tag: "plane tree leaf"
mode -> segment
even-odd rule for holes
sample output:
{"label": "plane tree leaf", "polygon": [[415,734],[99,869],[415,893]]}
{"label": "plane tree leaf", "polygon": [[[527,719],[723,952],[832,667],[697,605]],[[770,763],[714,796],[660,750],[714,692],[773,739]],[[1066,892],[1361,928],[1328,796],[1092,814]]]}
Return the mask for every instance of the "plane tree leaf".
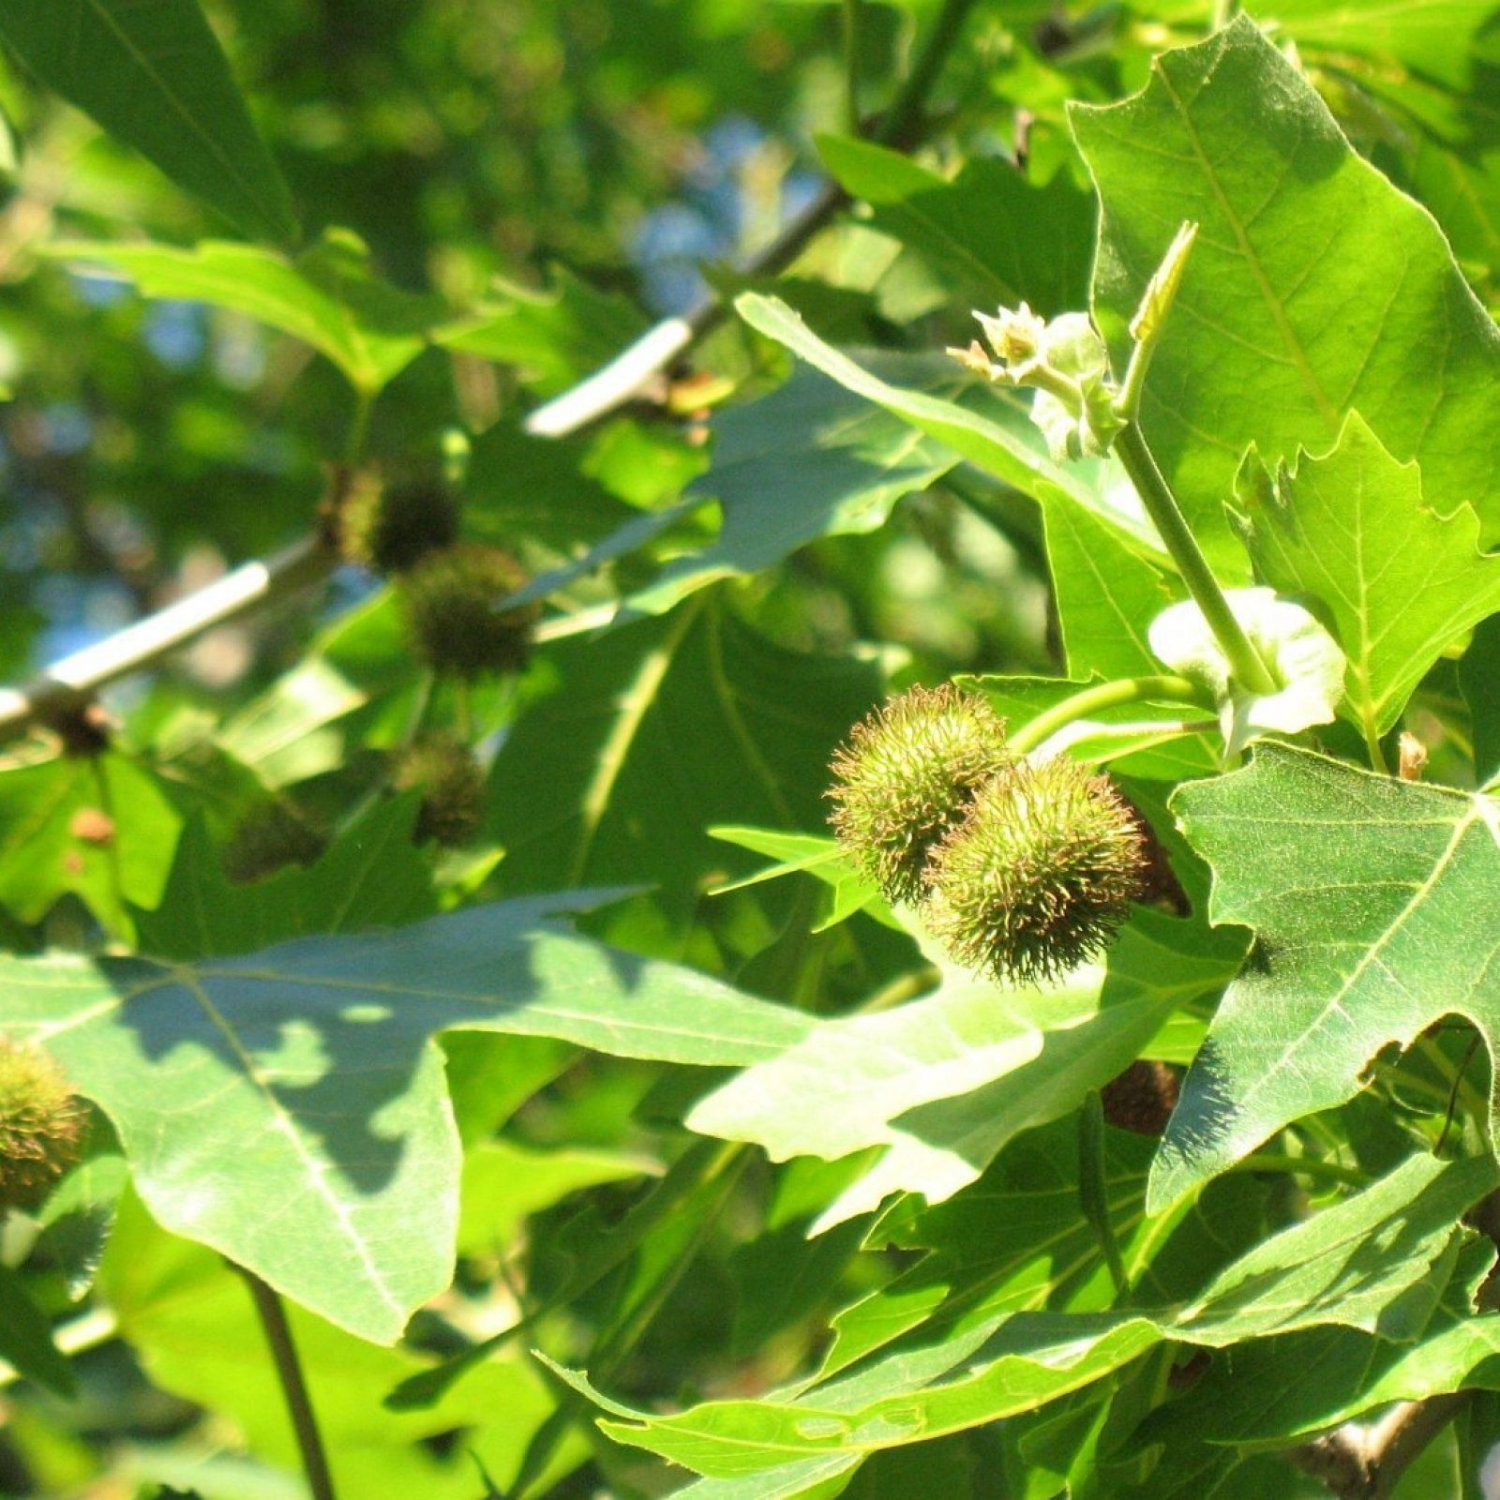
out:
{"label": "plane tree leaf", "polygon": [[241,312],[304,343],[331,359],[359,391],[375,394],[425,348],[428,332],[447,312],[440,298],[410,294],[378,279],[370,270],[367,252],[354,236],[335,230],[303,254],[292,258],[260,247],[221,241],[204,241],[191,250],[161,245],[62,241],[49,246],[49,254],[129,279],[148,297],[199,301]]}
{"label": "plane tree leaf", "polygon": [[1189,924],[1143,911],[1111,951],[1107,971],[1091,964],[1057,985],[1008,989],[950,968],[939,992],[890,1012],[821,1021],[800,1044],[732,1079],[697,1104],[687,1122],[696,1131],[761,1144],[775,1160],[806,1154],[831,1160],[871,1146],[885,1149],[866,1174],[831,1203],[816,1223],[820,1229],[874,1208],[893,1191],[919,1192],[936,1203],[971,1183],[1014,1136],[1067,1113],[1131,1062],[1173,1009],[1222,986],[1236,969],[1240,945],[1211,939],[1202,952],[1184,944],[1179,931]]}
{"label": "plane tree leaf", "polygon": [[1202,226],[1145,388],[1141,426],[1205,546],[1226,571],[1245,566],[1223,514],[1241,456],[1253,443],[1268,464],[1336,442],[1345,413],[1356,408],[1395,458],[1420,462],[1426,503],[1440,516],[1473,503],[1486,546],[1500,538],[1500,430],[1488,417],[1500,368],[1500,333],[1470,290],[1434,220],[1351,148],[1313,87],[1245,15],[1201,44],[1162,55],[1144,91],[1111,107],[1073,106],[1069,118],[1103,200],[1094,307],[1121,370],[1127,346],[1126,322],[1180,222],[1194,219]]}
{"label": "plane tree leaf", "polygon": [[1327,608],[1347,658],[1345,707],[1375,736],[1394,725],[1409,695],[1442,651],[1486,616],[1500,610],[1500,561],[1478,551],[1478,518],[1466,504],[1442,520],[1423,504],[1421,477],[1415,464],[1397,464],[1358,414],[1350,414],[1337,446],[1320,458],[1303,454],[1295,467],[1257,484],[1253,478],[1241,488],[1252,557],[1261,576],[1282,594],[1310,594]]}
{"label": "plane tree leaf", "polygon": [[509,891],[556,889],[583,882],[655,885],[662,908],[682,915],[697,898],[703,876],[753,868],[750,858],[713,839],[703,830],[720,822],[796,829],[822,829],[827,819],[822,793],[832,751],[880,693],[881,677],[876,665],[849,657],[800,654],[772,644],[733,617],[714,593],[704,591],[668,613],[594,639],[568,640],[548,649],[544,658],[555,670],[559,689],[519,720],[494,761],[489,836],[508,850],[496,878]]}
{"label": "plane tree leaf", "polygon": [[1190,842],[1214,870],[1210,920],[1251,927],[1257,937],[1251,960],[1228,989],[1188,1076],[1153,1174],[1152,1202],[1162,1203],[1229,1166],[1291,1120],[1343,1103],[1360,1091],[1362,1070],[1383,1046],[1409,1043],[1432,1023],[1453,1012],[1474,1022],[1494,1057],[1500,1054],[1500,1003],[1489,918],[1500,895],[1500,811],[1488,796],[1374,775],[1304,750],[1266,743],[1246,768],[1221,778],[1186,785],[1172,800]]}
{"label": "plane tree leaf", "polygon": [[870,141],[827,135],[818,140],[819,155],[847,192],[871,205],[873,226],[925,255],[933,266],[986,303],[982,310],[1023,300],[1046,317],[1080,307],[1086,298],[1095,219],[1094,204],[1064,170],[1040,187],[1008,160],[974,156],[949,180],[902,153]]}
{"label": "plane tree leaf", "polygon": [[174,181],[210,205],[249,237],[285,242],[295,237],[297,225],[288,189],[257,131],[219,45],[196,0],[155,0],[147,6],[114,0],[6,0],[0,7],[0,38],[42,83],[85,111],[114,136],[141,151]]}
{"label": "plane tree leaf", "polygon": [[599,897],[576,893],[479,907],[371,935],[304,938],[247,956],[188,963],[61,954],[0,960],[0,1027],[48,1046],[82,1094],[98,1103],[114,1123],[143,1200],[163,1227],[213,1246],[344,1329],[379,1342],[394,1341],[412,1310],[449,1283],[458,1210],[459,1145],[433,1034],[450,1028],[553,1037],[618,1055],[715,1065],[754,1063],[800,1040],[809,1025],[799,1014],[737,993],[695,972],[631,956],[577,935],[550,913],[595,903]]}

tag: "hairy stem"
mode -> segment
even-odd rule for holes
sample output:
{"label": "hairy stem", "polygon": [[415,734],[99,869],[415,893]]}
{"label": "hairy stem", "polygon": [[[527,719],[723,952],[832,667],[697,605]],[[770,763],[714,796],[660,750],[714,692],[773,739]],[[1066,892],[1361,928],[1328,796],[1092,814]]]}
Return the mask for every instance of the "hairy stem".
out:
{"label": "hairy stem", "polygon": [[1135,421],[1129,421],[1116,437],[1114,448],[1187,587],[1227,657],[1236,683],[1253,694],[1272,694],[1277,685],[1231,609],[1183,515],[1173,492],[1158,467]]}
{"label": "hairy stem", "polygon": [[246,1281],[268,1342],[295,1434],[312,1500],[337,1500],[332,1479],[309,1393],[280,1296],[258,1276],[244,1267],[235,1266]]}
{"label": "hairy stem", "polygon": [[1133,702],[1152,701],[1182,702],[1200,705],[1205,702],[1203,689],[1186,678],[1174,674],[1120,679],[1087,687],[1039,714],[1010,736],[1010,747],[1018,756],[1031,751],[1065,726],[1099,711]]}

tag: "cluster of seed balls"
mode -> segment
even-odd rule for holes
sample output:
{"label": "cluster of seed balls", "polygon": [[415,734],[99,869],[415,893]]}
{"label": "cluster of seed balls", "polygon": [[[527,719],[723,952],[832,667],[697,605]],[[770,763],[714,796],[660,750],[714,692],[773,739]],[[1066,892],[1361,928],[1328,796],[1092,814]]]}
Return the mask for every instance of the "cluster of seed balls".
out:
{"label": "cluster of seed balls", "polygon": [[950,684],[931,690],[916,687],[887,704],[857,727],[833,760],[832,824],[842,847],[892,901],[919,905],[927,925],[959,962],[1008,982],[1033,983],[1060,977],[1109,942],[1143,889],[1149,865],[1145,835],[1137,816],[1102,775],[1092,774],[1064,754],[1038,762],[1015,757],[1007,748],[1005,722],[985,699]]}
{"label": "cluster of seed balls", "polygon": [[[460,536],[460,499],[453,489],[434,475],[388,480],[372,468],[353,474],[332,518],[341,552],[350,561],[392,579],[400,594],[411,651],[439,677],[466,682],[519,672],[527,662],[540,603],[498,608],[530,580],[519,562],[505,549]],[[484,813],[486,772],[469,747],[451,733],[427,732],[393,757],[388,778],[391,790],[422,793],[414,833],[416,842],[455,846],[468,842],[477,831]],[[299,809],[284,799],[263,804],[243,821],[225,854],[229,877],[244,882],[261,879],[286,865],[312,863],[326,847],[326,835]]]}

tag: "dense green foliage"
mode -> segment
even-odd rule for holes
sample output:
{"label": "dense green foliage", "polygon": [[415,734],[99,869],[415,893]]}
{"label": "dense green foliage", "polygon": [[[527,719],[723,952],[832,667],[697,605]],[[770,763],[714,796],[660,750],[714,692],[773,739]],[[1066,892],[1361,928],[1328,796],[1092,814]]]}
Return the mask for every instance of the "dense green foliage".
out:
{"label": "dense green foliage", "polygon": [[1500,7],[1488,1],[924,0],[405,0],[0,0],[0,383],[0,791],[0,1494],[225,1500],[692,1496],[694,1500],[1243,1500],[1321,1495],[1483,1500],[1500,1436],[1497,1300],[1500,800]]}

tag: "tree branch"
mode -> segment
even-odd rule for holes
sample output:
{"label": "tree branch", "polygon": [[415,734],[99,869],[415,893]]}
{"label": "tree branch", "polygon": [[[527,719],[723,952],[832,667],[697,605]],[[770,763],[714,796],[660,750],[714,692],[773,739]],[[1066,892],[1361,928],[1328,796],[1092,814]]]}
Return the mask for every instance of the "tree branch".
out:
{"label": "tree branch", "polygon": [[1470,1392],[1456,1392],[1398,1404],[1372,1424],[1349,1423],[1290,1452],[1292,1463],[1325,1484],[1337,1500],[1388,1500],[1407,1469],[1470,1399]]}

